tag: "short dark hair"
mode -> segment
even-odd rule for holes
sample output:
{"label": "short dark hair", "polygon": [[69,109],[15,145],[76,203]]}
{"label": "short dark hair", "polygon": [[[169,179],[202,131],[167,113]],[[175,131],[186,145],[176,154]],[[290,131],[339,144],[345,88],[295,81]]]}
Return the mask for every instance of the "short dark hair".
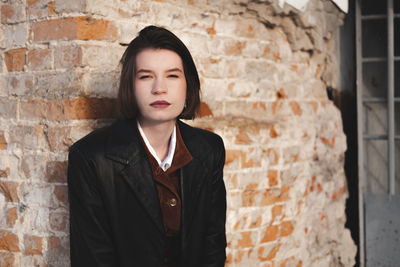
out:
{"label": "short dark hair", "polygon": [[123,55],[120,62],[122,66],[118,96],[119,109],[123,116],[129,119],[137,118],[139,112],[134,93],[134,80],[136,68],[136,58],[139,53],[146,49],[165,49],[170,50],[178,54],[182,61],[186,82],[186,99],[185,106],[178,118],[187,119],[194,119],[199,108],[200,104],[200,83],[196,67],[192,57],[189,51],[182,41],[178,37],[168,30],[164,28],[151,25],[144,28],[140,31],[138,36],[132,40]]}

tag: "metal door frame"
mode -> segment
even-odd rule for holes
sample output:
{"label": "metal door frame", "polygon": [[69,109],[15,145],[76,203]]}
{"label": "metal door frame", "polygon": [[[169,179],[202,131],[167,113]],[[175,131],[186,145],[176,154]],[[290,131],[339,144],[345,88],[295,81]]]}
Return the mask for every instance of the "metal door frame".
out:
{"label": "metal door frame", "polygon": [[[394,18],[400,18],[399,14],[394,15],[393,6],[393,0],[387,0],[387,14],[383,15],[361,15],[361,0],[356,0],[356,65],[357,109],[357,125],[358,155],[358,166],[359,184],[358,188],[359,198],[359,218],[360,262],[360,266],[364,267],[366,262],[365,225],[365,204],[364,200],[366,191],[366,180],[364,164],[364,140],[388,140],[388,180],[389,190],[388,195],[392,196],[396,194],[395,185],[395,139],[400,141],[400,135],[395,136],[395,102],[400,102],[400,97],[395,98],[394,91],[394,61],[400,61],[400,57],[395,57],[394,52]],[[371,19],[382,19],[387,18],[387,36],[388,40],[387,57],[367,58],[362,58],[362,22]],[[387,61],[387,73],[388,85],[386,98],[363,98],[363,63],[368,62],[382,62]],[[363,112],[364,105],[371,102],[380,103],[387,102],[387,131],[386,135],[373,135],[365,134],[363,128],[364,119]]]}

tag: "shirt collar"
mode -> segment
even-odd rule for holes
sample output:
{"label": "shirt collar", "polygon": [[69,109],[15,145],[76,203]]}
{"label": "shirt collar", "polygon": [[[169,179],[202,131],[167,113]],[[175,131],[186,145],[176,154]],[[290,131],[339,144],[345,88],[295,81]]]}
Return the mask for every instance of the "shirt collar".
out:
{"label": "shirt collar", "polygon": [[143,130],[140,125],[139,121],[137,121],[137,124],[139,132],[147,148],[151,154],[156,160],[159,165],[164,171],[168,170],[171,166],[173,159],[176,146],[176,125],[175,125],[172,133],[171,136],[169,144],[169,148],[167,156],[163,161],[160,160],[155,151],[148,140]]}

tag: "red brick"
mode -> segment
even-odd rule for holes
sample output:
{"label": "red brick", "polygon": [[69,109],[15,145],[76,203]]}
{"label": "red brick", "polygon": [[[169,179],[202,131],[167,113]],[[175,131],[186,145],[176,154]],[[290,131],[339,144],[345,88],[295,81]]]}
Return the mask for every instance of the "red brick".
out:
{"label": "red brick", "polygon": [[72,100],[65,99],[63,105],[64,103],[65,115],[66,119],[73,120],[91,119],[112,118],[116,117],[116,99],[98,98],[91,98],[79,97],[81,98],[70,99]]}
{"label": "red brick", "polygon": [[41,255],[42,253],[42,242],[43,238],[41,237],[28,235],[24,235],[24,254],[27,255],[32,255],[36,254]]}
{"label": "red brick", "polygon": [[30,70],[47,70],[51,69],[51,65],[52,61],[51,56],[51,50],[47,49],[38,49],[34,50],[30,50],[28,53],[27,65]]}
{"label": "red brick", "polygon": [[12,228],[15,224],[15,223],[18,218],[17,211],[17,207],[12,207],[7,209],[7,226]]}
{"label": "red brick", "polygon": [[7,149],[7,142],[5,138],[4,131],[0,131],[0,150],[4,150]]}
{"label": "red brick", "polygon": [[238,240],[236,248],[244,248],[253,247],[254,245],[252,241],[251,234],[254,232],[242,232],[240,233],[242,237],[240,240]]}
{"label": "red brick", "polygon": [[8,23],[11,18],[15,16],[15,12],[13,6],[8,4],[3,4],[1,7],[1,23]]}
{"label": "red brick", "polygon": [[62,18],[35,22],[32,27],[33,37],[34,41],[66,40],[72,40],[76,39],[81,40],[107,40],[112,41],[117,39],[117,28],[113,24],[108,21],[99,19],[95,19],[87,17],[76,17],[74,18]]}
{"label": "red brick", "polygon": [[27,49],[25,48],[17,48],[19,49],[14,49],[6,51],[4,59],[8,72],[12,72],[21,71],[23,70],[26,63],[26,53]]}
{"label": "red brick", "polygon": [[14,254],[10,252],[0,252],[0,267],[12,267],[16,265],[14,265],[15,259]]}
{"label": "red brick", "polygon": [[23,5],[13,4],[14,5],[4,4],[1,7],[1,23],[13,23],[24,20],[24,11],[25,9]]}
{"label": "red brick", "polygon": [[5,197],[5,200],[8,202],[19,202],[18,194],[17,193],[17,189],[19,185],[17,182],[0,181],[0,190]]}
{"label": "red brick", "polygon": [[267,226],[267,228],[265,232],[264,236],[261,241],[261,243],[270,242],[276,240],[278,236],[279,230],[279,229],[278,225],[270,225],[272,226]]}
{"label": "red brick", "polygon": [[294,115],[301,116],[302,114],[302,110],[299,104],[297,104],[299,103],[295,101],[291,101],[290,104],[292,111]]}
{"label": "red brick", "polygon": [[235,139],[235,144],[251,144],[252,142],[252,141],[247,134],[247,132],[246,128],[242,127],[240,127],[239,130],[239,132]]}
{"label": "red brick", "polygon": [[40,18],[47,17],[55,13],[54,10],[54,1],[48,0],[27,0],[27,13],[29,17],[29,18],[34,19]]}
{"label": "red brick", "polygon": [[265,248],[264,247],[260,247],[258,250],[258,256],[259,260],[263,262],[264,261],[270,261],[274,259],[276,255],[280,248],[281,244],[279,242],[277,245],[270,249],[266,256],[264,256],[263,257]]}
{"label": "red brick", "polygon": [[242,151],[238,150],[227,150],[226,153],[225,165],[228,165],[236,161],[240,160],[244,153]]}
{"label": "red brick", "polygon": [[290,235],[293,231],[294,230],[294,226],[293,226],[292,222],[288,221],[285,221],[281,223],[279,227],[280,236],[282,237]]}
{"label": "red brick", "polygon": [[66,179],[67,169],[68,164],[66,161],[60,162],[62,161],[52,161],[47,163],[46,168],[46,173],[47,181],[49,182],[66,183]]}
{"label": "red brick", "polygon": [[77,30],[77,39],[84,40],[107,40],[111,41],[116,40],[117,36],[117,28],[113,24],[108,21],[96,19],[85,17],[75,18],[75,23]]}
{"label": "red brick", "polygon": [[55,51],[54,60],[55,69],[56,68],[68,68],[77,67],[81,65],[82,59],[82,50],[80,46],[69,46],[65,47],[57,47]]}
{"label": "red brick", "polygon": [[200,117],[211,116],[213,115],[211,110],[208,105],[204,102],[201,102],[200,105],[199,109],[197,113],[197,116]]}
{"label": "red brick", "polygon": [[278,184],[278,171],[276,170],[268,170],[268,180],[269,186],[274,186]]}
{"label": "red brick", "polygon": [[64,205],[67,205],[68,203],[68,190],[67,186],[63,185],[57,185],[59,186],[55,186],[54,191],[54,195],[57,199],[60,202]]}
{"label": "red brick", "polygon": [[63,104],[61,100],[52,100],[36,99],[31,100],[20,101],[20,117],[23,119],[42,119],[54,121],[61,120],[65,119],[64,115]]}
{"label": "red brick", "polygon": [[70,40],[77,39],[76,27],[75,26],[74,18],[62,18],[58,19],[49,20],[34,22],[32,26],[33,38],[34,41],[39,41],[62,40]]}
{"label": "red brick", "polygon": [[262,191],[258,190],[257,191],[258,184],[254,183],[250,184],[248,184],[242,194],[242,205],[245,207],[257,206],[258,203],[256,203],[256,197],[260,195]]}
{"label": "red brick", "polygon": [[5,250],[13,252],[19,252],[19,244],[18,246],[19,241],[18,236],[8,231],[4,230],[0,230],[0,250]]}
{"label": "red brick", "polygon": [[278,216],[282,215],[283,206],[281,205],[275,205],[277,206],[273,206],[271,212],[271,223],[273,223]]}

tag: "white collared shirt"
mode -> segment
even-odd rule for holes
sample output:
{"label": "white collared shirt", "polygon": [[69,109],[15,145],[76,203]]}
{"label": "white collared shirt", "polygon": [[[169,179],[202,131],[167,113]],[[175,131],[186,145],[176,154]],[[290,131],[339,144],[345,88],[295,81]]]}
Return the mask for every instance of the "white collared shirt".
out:
{"label": "white collared shirt", "polygon": [[173,158],[176,146],[176,127],[175,125],[170,139],[169,145],[169,148],[167,156],[161,163],[161,161],[157,155],[155,151],[149,142],[143,130],[140,125],[139,121],[137,121],[137,125],[140,133],[144,141],[147,148],[151,154],[157,161],[160,167],[165,171],[169,169],[172,163]]}

